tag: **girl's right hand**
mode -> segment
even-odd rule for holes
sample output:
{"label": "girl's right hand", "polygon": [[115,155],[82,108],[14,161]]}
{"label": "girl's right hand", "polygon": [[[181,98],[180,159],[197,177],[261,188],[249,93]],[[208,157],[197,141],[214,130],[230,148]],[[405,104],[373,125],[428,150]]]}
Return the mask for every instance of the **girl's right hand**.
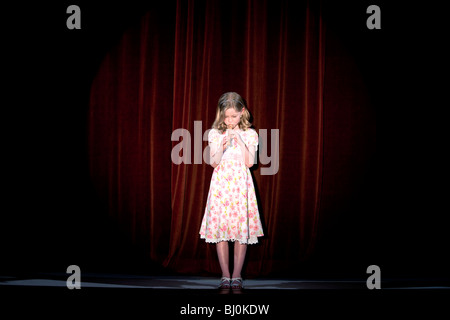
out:
{"label": "girl's right hand", "polygon": [[227,136],[225,136],[223,140],[222,147],[223,147],[223,151],[226,151],[224,150],[228,147],[229,141],[229,137]]}

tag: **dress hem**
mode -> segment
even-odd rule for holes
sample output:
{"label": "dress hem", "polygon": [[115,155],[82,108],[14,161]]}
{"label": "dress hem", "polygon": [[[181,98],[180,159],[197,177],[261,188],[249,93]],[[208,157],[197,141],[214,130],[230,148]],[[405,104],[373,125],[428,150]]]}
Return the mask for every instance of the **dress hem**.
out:
{"label": "dress hem", "polygon": [[257,237],[252,238],[243,240],[244,239],[237,239],[233,238],[229,239],[225,238],[215,239],[208,239],[203,236],[200,236],[200,238],[205,240],[206,243],[214,243],[216,244],[223,241],[229,241],[233,242],[237,241],[241,244],[257,244],[258,242],[258,241]]}

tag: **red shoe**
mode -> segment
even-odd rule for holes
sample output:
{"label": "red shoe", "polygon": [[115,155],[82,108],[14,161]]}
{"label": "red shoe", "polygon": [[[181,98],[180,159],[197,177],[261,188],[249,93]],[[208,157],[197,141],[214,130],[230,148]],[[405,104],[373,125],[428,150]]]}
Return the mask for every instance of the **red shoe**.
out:
{"label": "red shoe", "polygon": [[234,291],[235,290],[243,289],[243,282],[242,278],[232,278],[231,281],[231,287]]}
{"label": "red shoe", "polygon": [[222,277],[221,280],[220,284],[218,288],[221,289],[229,289],[230,287],[230,283],[231,279],[226,277]]}

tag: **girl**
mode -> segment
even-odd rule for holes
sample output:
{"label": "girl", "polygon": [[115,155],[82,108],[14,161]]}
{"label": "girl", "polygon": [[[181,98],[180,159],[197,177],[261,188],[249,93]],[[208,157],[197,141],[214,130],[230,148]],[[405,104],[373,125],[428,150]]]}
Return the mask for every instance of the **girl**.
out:
{"label": "girl", "polygon": [[[258,136],[255,130],[250,128],[251,124],[249,120],[250,116],[240,95],[233,92],[222,94],[219,100],[217,110],[216,117],[208,136],[211,164],[214,168],[205,211],[200,230],[200,236],[208,243],[216,243],[218,258],[222,272],[222,276],[219,288],[228,289],[242,289],[242,281],[241,272],[245,258],[247,244],[254,244],[258,242],[257,237],[263,236],[262,229],[254,187],[249,168],[253,165],[258,143]],[[229,269],[229,260],[228,241],[234,241],[234,269],[231,277]]]}

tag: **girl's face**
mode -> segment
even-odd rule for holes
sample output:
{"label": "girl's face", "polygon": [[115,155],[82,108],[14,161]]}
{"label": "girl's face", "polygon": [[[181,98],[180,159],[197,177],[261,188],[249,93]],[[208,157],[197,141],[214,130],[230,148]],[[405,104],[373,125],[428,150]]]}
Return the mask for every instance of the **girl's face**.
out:
{"label": "girl's face", "polygon": [[232,107],[229,107],[225,112],[225,117],[224,122],[227,126],[231,126],[233,129],[240,121],[240,119],[242,112],[243,111],[239,112]]}

